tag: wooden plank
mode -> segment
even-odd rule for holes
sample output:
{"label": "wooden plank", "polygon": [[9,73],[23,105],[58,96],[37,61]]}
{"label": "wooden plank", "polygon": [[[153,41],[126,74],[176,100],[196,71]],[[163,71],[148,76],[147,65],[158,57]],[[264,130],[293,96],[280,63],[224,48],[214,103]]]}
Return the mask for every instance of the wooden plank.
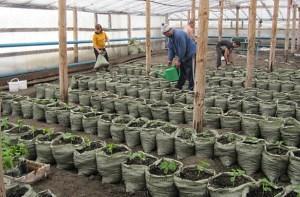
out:
{"label": "wooden plank", "polygon": [[61,99],[64,103],[68,101],[68,74],[67,55],[67,44],[66,21],[66,0],[59,0],[59,7],[58,12],[59,12],[58,16],[59,23],[58,21],[59,27],[59,75],[60,91]]}
{"label": "wooden plank", "polygon": [[239,12],[240,8],[238,5],[236,8],[236,21],[235,34],[237,38],[239,35],[239,19],[240,21],[239,16]]}
{"label": "wooden plank", "polygon": [[279,8],[279,0],[274,0],[274,4],[272,25],[272,35],[270,52],[269,57],[269,72],[272,72],[275,61],[276,46],[277,42],[276,35],[277,37],[277,23]]}
{"label": "wooden plank", "polygon": [[129,13],[127,16],[127,20],[128,34],[128,39],[131,39],[132,37],[132,33],[131,20],[131,16]]}
{"label": "wooden plank", "polygon": [[[299,21],[298,19],[298,24],[297,39],[297,50],[300,51],[300,20]],[[298,15],[299,19],[300,19],[300,6],[298,9],[298,13],[299,17]]]}
{"label": "wooden plank", "polygon": [[[78,18],[77,9],[76,6],[73,10],[73,40],[77,42],[78,40]],[[79,56],[78,44],[77,43],[73,45],[74,49],[73,54],[74,58],[74,62],[77,63],[79,59],[78,60]]]}
{"label": "wooden plank", "polygon": [[257,1],[255,0],[251,0],[250,3],[249,15],[248,34],[248,43],[247,62],[247,71],[245,87],[248,88],[248,87],[252,87],[253,74],[253,70],[255,62],[255,54],[256,36],[256,11]]}
{"label": "wooden plank", "polygon": [[151,39],[150,41],[151,35],[151,5],[150,0],[146,0],[146,75],[148,76],[150,72],[151,64]]}
{"label": "wooden plank", "polygon": [[198,29],[197,42],[197,47],[196,68],[195,85],[194,106],[193,117],[194,117],[193,121],[193,125],[194,129],[198,132],[203,132],[204,108],[205,86],[205,68],[207,60],[208,33],[209,13],[209,0],[201,0],[203,1],[199,1],[199,5],[200,9],[198,15],[199,15],[199,19],[198,23],[200,28]]}
{"label": "wooden plank", "polygon": [[[194,23],[195,25],[196,13],[196,0],[192,0],[191,11],[191,21],[195,22]],[[195,35],[195,29],[197,28],[193,28],[193,35]]]}
{"label": "wooden plank", "polygon": [[220,14],[218,22],[218,28],[219,38],[218,38],[220,42],[222,40],[223,32],[223,21],[224,5],[224,0],[219,0]]}
{"label": "wooden plank", "polygon": [[292,32],[291,47],[291,53],[293,54],[295,53],[296,45],[296,23],[297,7],[294,3],[293,8],[293,14],[292,18],[293,16],[292,23]]}
{"label": "wooden plank", "polygon": [[290,14],[291,10],[292,0],[288,0],[287,13],[286,27],[285,34],[285,41],[284,54],[285,62],[289,61],[288,60],[288,56],[289,44],[290,36],[289,32],[290,26]]}
{"label": "wooden plank", "polygon": [[[6,197],[6,194],[4,180],[4,170],[3,165],[2,148],[2,135],[1,124],[0,127],[0,196],[2,197]],[[2,100],[0,97],[0,120],[2,117],[2,108],[1,110],[2,104]]]}

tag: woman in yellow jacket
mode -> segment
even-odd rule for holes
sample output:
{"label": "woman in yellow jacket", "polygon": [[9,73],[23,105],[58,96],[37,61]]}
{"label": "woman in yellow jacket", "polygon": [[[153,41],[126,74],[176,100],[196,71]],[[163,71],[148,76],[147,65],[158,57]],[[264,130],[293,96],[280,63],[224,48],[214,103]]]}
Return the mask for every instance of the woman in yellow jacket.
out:
{"label": "woman in yellow jacket", "polygon": [[106,50],[105,48],[106,42],[110,41],[109,40],[107,35],[103,30],[102,26],[99,24],[98,23],[95,27],[95,33],[94,33],[92,41],[93,41],[94,52],[97,60],[99,54],[101,53],[105,57],[108,62],[109,60],[108,55]]}

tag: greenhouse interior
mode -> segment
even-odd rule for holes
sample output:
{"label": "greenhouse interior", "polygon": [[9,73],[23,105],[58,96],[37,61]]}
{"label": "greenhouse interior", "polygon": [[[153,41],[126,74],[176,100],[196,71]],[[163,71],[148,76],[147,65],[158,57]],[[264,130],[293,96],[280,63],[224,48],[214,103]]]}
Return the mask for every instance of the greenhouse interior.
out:
{"label": "greenhouse interior", "polygon": [[300,103],[300,19],[300,0],[97,0],[0,0],[0,197],[300,197]]}

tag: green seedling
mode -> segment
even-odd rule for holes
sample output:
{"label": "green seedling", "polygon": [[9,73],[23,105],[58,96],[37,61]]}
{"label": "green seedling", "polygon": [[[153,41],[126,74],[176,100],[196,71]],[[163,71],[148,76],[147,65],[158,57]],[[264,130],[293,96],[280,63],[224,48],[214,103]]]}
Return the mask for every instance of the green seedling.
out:
{"label": "green seedling", "polygon": [[297,193],[297,197],[300,197],[300,185],[298,185],[294,188],[294,192]]}
{"label": "green seedling", "polygon": [[91,145],[91,141],[88,137],[84,137],[84,143],[85,147],[90,147]]}
{"label": "green seedling", "polygon": [[9,129],[9,121],[7,117],[2,119],[1,120],[1,126],[4,130]]}
{"label": "green seedling", "polygon": [[24,121],[19,119],[18,121],[17,119],[17,127],[20,128],[24,127]]}
{"label": "green seedling", "polygon": [[166,175],[170,172],[175,172],[177,168],[177,166],[176,162],[172,161],[169,161],[165,160],[161,162],[159,166],[159,167],[164,173]]}
{"label": "green seedling", "polygon": [[142,152],[138,151],[140,152],[130,152],[129,155],[129,160],[139,159],[140,160],[145,161],[146,159],[146,155]]}
{"label": "green seedling", "polygon": [[65,140],[69,140],[73,142],[76,138],[76,136],[71,133],[64,133],[63,136],[64,141]]}
{"label": "green seedling", "polygon": [[208,162],[204,161],[200,161],[197,165],[196,167],[199,175],[200,173],[205,171],[206,170],[207,170],[210,165]]}
{"label": "green seedling", "polygon": [[50,136],[54,134],[54,130],[50,128],[44,128],[43,130],[43,134],[46,135]]}
{"label": "green seedling", "polygon": [[276,140],[275,145],[280,146],[282,146],[284,142],[282,141],[277,141]]}
{"label": "green seedling", "polygon": [[114,149],[118,148],[117,147],[117,145],[115,144],[110,143],[111,144],[107,144],[105,147],[107,151],[111,154],[113,154]]}
{"label": "green seedling", "polygon": [[274,184],[267,179],[265,178],[260,180],[263,192],[263,193],[267,192],[271,192],[272,190],[273,187],[274,189]]}
{"label": "green seedling", "polygon": [[245,175],[245,171],[238,169],[232,169],[230,173],[229,172],[230,176],[230,180],[233,186],[235,186],[236,179],[237,177],[241,177],[241,176]]}

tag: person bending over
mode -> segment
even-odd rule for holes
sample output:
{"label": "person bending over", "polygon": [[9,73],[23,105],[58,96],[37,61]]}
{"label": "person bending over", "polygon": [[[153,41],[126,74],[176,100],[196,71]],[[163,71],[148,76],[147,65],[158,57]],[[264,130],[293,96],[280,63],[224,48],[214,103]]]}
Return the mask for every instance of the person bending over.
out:
{"label": "person bending over", "polygon": [[222,64],[221,60],[222,56],[224,56],[226,64],[226,65],[231,64],[233,64],[232,53],[234,48],[239,48],[240,46],[241,45],[239,41],[235,41],[231,42],[227,40],[221,40],[223,41],[219,41],[216,46],[217,58],[217,69],[219,69],[220,68]]}

